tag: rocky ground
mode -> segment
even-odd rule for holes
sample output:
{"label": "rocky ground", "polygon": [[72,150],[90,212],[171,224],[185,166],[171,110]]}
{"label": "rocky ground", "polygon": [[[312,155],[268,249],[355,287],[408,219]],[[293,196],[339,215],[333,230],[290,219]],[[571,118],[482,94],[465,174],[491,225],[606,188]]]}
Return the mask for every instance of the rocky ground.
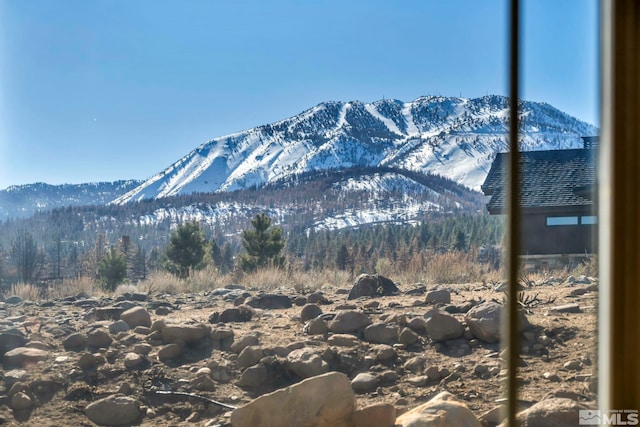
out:
{"label": "rocky ground", "polygon": [[[329,371],[341,372],[347,376],[359,408],[385,402],[398,416],[446,390],[466,405],[485,426],[500,422],[494,410],[502,402],[504,373],[499,352],[497,323],[504,295],[497,284],[470,284],[433,286],[404,285],[393,295],[393,286],[374,276],[374,285],[347,285],[342,289],[327,288],[303,296],[287,288],[268,293],[235,285],[198,294],[167,295],[127,294],[111,298],[94,298],[84,295],[37,303],[10,296],[0,303],[0,352],[3,364],[0,373],[0,425],[48,426],[139,425],[168,426],[230,426],[233,407],[241,407],[259,396]],[[520,298],[528,326],[522,330],[522,354],[519,373],[523,409],[550,396],[564,397],[594,408],[597,283],[592,278],[570,278],[562,280],[551,278],[524,288]]]}

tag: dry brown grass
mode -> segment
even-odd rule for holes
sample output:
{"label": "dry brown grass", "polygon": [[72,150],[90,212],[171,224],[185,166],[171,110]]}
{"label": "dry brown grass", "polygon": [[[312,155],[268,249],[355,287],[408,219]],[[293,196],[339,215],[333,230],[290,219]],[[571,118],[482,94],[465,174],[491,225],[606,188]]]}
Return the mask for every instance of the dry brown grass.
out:
{"label": "dry brown grass", "polygon": [[[165,271],[152,272],[147,279],[136,284],[122,284],[112,293],[117,295],[127,292],[147,292],[151,294],[164,294],[197,293],[222,287],[234,283],[242,285],[249,289],[272,291],[280,288],[293,289],[299,293],[304,294],[325,288],[350,288],[356,274],[346,271],[330,269],[304,271],[300,268],[292,267],[286,269],[268,268],[251,273],[236,272],[231,274],[221,274],[212,266],[199,271],[194,271],[187,279],[179,279]],[[385,258],[377,261],[375,272],[403,285],[422,283],[431,285],[442,284],[462,284],[482,282],[495,282],[504,280],[504,270],[492,270],[486,265],[474,261],[473,255],[452,252],[432,255],[420,254],[416,255],[408,262],[393,261]],[[36,301],[58,299],[82,293],[97,297],[108,294],[92,278],[82,277],[75,279],[67,279],[46,288],[26,283],[15,284],[4,291],[3,296],[17,295],[26,300]],[[593,257],[586,262],[569,269],[542,272],[530,277],[538,284],[542,276],[564,277],[585,275],[593,277],[597,275],[597,258]]]}
{"label": "dry brown grass", "polygon": [[66,279],[59,283],[51,285],[47,288],[46,295],[47,299],[55,299],[64,298],[69,296],[76,295],[82,292],[92,296],[96,296],[105,294],[94,280],[88,277],[80,277],[73,279]]}
{"label": "dry brown grass", "polygon": [[42,292],[40,288],[32,284],[28,283],[18,283],[11,285],[7,292],[5,296],[18,296],[24,300],[33,301],[40,301]]}
{"label": "dry brown grass", "polygon": [[205,269],[192,271],[189,277],[182,279],[178,278],[170,273],[165,271],[158,271],[151,273],[147,279],[138,283],[138,289],[144,292],[160,294],[194,293],[201,292],[221,287],[231,282],[228,276],[222,275],[215,269],[211,267],[206,267]]}

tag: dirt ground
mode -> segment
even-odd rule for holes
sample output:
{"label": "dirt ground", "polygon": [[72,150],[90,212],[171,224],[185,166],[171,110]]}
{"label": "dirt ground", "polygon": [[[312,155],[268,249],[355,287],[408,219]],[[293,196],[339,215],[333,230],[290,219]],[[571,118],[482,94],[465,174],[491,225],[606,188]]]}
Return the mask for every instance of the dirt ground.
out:
{"label": "dirt ground", "polygon": [[[157,348],[152,345],[142,368],[128,369],[123,365],[123,355],[147,341],[143,331],[120,336],[107,348],[92,351],[105,362],[89,372],[78,367],[78,360],[85,351],[65,351],[61,341],[69,334],[102,324],[106,327],[114,320],[96,320],[87,315],[91,310],[70,300],[44,304],[23,302],[15,305],[2,304],[0,314],[5,328],[13,327],[24,331],[30,341],[42,341],[50,353],[47,359],[27,367],[21,372],[0,370],[0,425],[51,426],[94,426],[83,411],[87,404],[100,398],[119,392],[137,398],[148,410],[137,426],[226,425],[231,411],[205,400],[214,400],[233,406],[240,406],[267,390],[247,391],[234,384],[241,370],[234,368],[238,356],[232,352],[216,350],[206,343],[189,347],[180,360],[164,363],[157,359]],[[550,280],[523,288],[521,301],[531,326],[522,336],[522,362],[518,372],[521,387],[519,397],[524,407],[539,400],[549,393],[561,393],[586,402],[595,399],[597,284],[594,280]],[[428,400],[436,394],[446,390],[461,398],[478,417],[498,405],[503,397],[504,372],[500,361],[498,344],[487,344],[473,338],[467,329],[465,338],[435,343],[425,334],[421,335],[419,344],[410,346],[393,345],[398,357],[384,364],[373,361],[377,345],[361,341],[357,349],[333,348],[336,352],[355,351],[368,362],[368,370],[376,375],[392,371],[397,374],[373,392],[357,395],[358,408],[377,402],[393,403],[400,413]],[[251,321],[226,324],[237,338],[247,334],[258,334],[261,346],[268,352],[280,348],[293,348],[294,343],[314,348],[320,354],[329,348],[326,335],[309,336],[303,333],[304,324],[300,319],[301,306],[295,305],[289,309],[258,310]],[[341,289],[325,288],[321,290],[330,303],[319,307],[326,314],[346,307],[366,312],[374,322],[403,322],[414,317],[423,317],[433,306],[426,303],[418,285],[400,286],[401,295],[346,301],[350,284]],[[140,304],[148,308],[153,321],[162,318],[177,322],[199,322],[209,325],[210,314],[235,306],[233,302],[203,294],[153,296]],[[438,285],[452,293],[451,305],[461,306],[470,301],[502,301],[504,296],[493,284]],[[201,391],[192,387],[197,370],[211,365],[213,361],[228,366],[236,377],[227,383],[216,381],[213,390]],[[24,384],[36,406],[26,411],[13,411],[10,406],[11,389],[16,382]],[[425,368],[436,367],[441,378],[424,380],[424,374],[409,371],[404,364],[413,357],[421,355],[428,359]],[[164,301],[171,308],[168,314],[155,314],[153,302]],[[193,394],[198,397],[150,393],[160,386],[167,390]],[[552,308],[567,304],[578,304],[577,312],[555,312]],[[295,296],[293,290],[282,290],[286,295]],[[454,313],[462,322],[465,313]],[[282,378],[282,384],[286,385],[290,378]]]}

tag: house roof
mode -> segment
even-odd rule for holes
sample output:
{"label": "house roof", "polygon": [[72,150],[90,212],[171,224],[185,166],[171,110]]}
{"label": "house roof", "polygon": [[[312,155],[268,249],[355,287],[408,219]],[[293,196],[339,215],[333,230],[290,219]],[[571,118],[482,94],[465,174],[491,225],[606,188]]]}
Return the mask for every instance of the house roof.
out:
{"label": "house roof", "polygon": [[[596,180],[595,153],[593,149],[570,149],[565,150],[530,151],[520,153],[521,177],[520,175],[521,203],[521,209],[592,206],[594,202],[594,192]],[[506,177],[505,170],[509,160],[509,153],[498,153],[481,188],[485,194],[491,196],[487,209],[491,214],[502,213],[506,210],[506,193],[504,185]]]}

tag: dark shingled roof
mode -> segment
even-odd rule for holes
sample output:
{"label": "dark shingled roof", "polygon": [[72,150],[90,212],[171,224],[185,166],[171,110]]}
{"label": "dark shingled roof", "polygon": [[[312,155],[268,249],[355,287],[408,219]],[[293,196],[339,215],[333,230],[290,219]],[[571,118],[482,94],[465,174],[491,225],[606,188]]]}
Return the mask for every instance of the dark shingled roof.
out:
{"label": "dark shingled roof", "polygon": [[[596,181],[595,153],[593,149],[571,149],[567,150],[532,151],[520,153],[521,177],[521,205],[522,209],[579,206],[590,206],[594,204],[593,190],[595,189]],[[498,153],[481,188],[485,194],[491,196],[487,209],[492,214],[505,212],[505,168],[509,159],[509,153]]]}

